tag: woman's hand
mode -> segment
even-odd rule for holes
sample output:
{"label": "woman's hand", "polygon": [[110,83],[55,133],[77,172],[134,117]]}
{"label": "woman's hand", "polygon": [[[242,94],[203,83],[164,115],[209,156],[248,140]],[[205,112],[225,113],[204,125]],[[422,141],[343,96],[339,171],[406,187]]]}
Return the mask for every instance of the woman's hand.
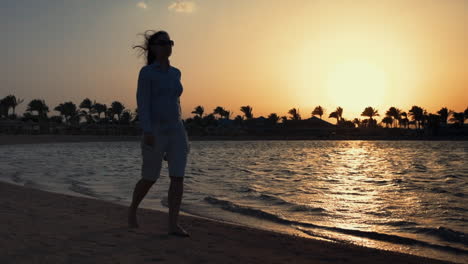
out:
{"label": "woman's hand", "polygon": [[154,135],[150,133],[145,133],[144,136],[144,144],[151,146],[154,146]]}

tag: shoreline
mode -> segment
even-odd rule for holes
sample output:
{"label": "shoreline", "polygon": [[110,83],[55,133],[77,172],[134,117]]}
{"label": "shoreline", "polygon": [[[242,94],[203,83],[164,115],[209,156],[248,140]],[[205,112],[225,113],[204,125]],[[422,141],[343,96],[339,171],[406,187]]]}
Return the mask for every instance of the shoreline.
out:
{"label": "shoreline", "polygon": [[[331,242],[323,240],[241,225],[216,220],[180,212],[180,221],[194,237],[182,242],[187,248],[182,255],[190,259],[194,252],[198,252],[197,258],[185,262],[177,256],[177,238],[167,237],[162,227],[166,227],[167,212],[139,207],[138,214],[141,229],[130,229],[126,227],[126,206],[106,201],[41,190],[0,181],[0,189],[2,193],[0,210],[3,212],[0,245],[9,252],[0,258],[1,263],[10,263],[9,261],[23,258],[24,262],[35,261],[51,263],[81,260],[85,256],[94,262],[101,261],[105,263],[114,261],[148,263],[158,260],[164,263],[281,263],[293,261],[295,263],[394,263],[452,263],[398,252],[363,247],[358,245]],[[40,135],[0,136],[0,145],[64,142],[133,141],[140,137],[130,136],[84,136],[68,135],[62,136]],[[142,239],[149,245],[146,249],[138,248],[138,242],[130,252],[124,246],[123,237],[138,241]],[[116,259],[103,258],[99,252],[112,248],[120,254]],[[73,239],[92,229],[96,236],[89,240]],[[150,250],[161,246],[166,250],[161,258],[153,258],[159,250]],[[107,217],[105,223],[99,222],[104,212]],[[29,257],[25,252],[43,252]],[[64,244],[70,246],[72,252],[60,246]],[[104,234],[110,229],[112,234]],[[254,236],[256,241],[249,241]],[[228,254],[231,258],[226,260]],[[237,255],[242,251],[242,256]]]}
{"label": "shoreline", "polygon": [[[102,142],[125,141],[139,141],[142,136],[116,135],[54,135],[50,134],[28,135],[19,134],[21,135],[0,134],[0,145],[28,144],[70,142]],[[279,140],[292,141],[296,140],[327,141],[359,141],[363,140],[370,141],[467,141],[468,137],[464,138],[455,138],[451,137],[447,138],[385,138],[377,138],[373,137],[365,138],[315,138],[296,136],[292,136],[287,138],[277,137],[244,136],[238,137],[214,136],[191,136],[188,141],[251,141],[274,140]]]}
{"label": "shoreline", "polygon": [[49,192],[4,182],[0,182],[0,201],[2,213],[0,238],[0,247],[5,251],[0,256],[1,263],[63,263],[67,262],[80,263],[212,263],[350,263],[452,263],[443,261],[396,252],[369,248],[351,244],[336,243],[290,235],[186,215],[179,215],[179,221],[191,234],[190,238],[173,237],[166,234],[167,218],[166,212],[142,208],[138,208],[139,229],[131,229],[127,227],[127,206],[96,199]]}

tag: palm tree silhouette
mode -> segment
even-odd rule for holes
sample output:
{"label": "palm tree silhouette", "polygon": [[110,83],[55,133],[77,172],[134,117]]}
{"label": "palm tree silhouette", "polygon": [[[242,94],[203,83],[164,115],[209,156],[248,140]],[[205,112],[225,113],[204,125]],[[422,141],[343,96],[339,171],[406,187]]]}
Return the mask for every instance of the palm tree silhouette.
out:
{"label": "palm tree silhouette", "polygon": [[2,116],[8,117],[8,112],[9,108],[8,104],[4,99],[0,99],[0,118],[4,117]]}
{"label": "palm tree silhouette", "polygon": [[338,124],[340,119],[340,118],[339,114],[335,111],[334,111],[329,114],[329,118],[335,118],[337,119],[337,123],[335,124]]}
{"label": "palm tree silhouette", "polygon": [[448,122],[448,120],[449,116],[453,113],[453,111],[448,109],[447,107],[444,107],[442,108],[437,112],[440,116],[441,117],[441,121],[445,124],[449,123]]}
{"label": "palm tree silhouette", "polygon": [[94,110],[98,115],[98,119],[101,119],[101,113],[106,113],[107,111],[107,106],[105,104],[95,103],[93,105]]}
{"label": "palm tree silhouette", "polygon": [[229,120],[230,119],[231,111],[226,110],[222,113],[224,114],[222,115],[224,118]]}
{"label": "palm tree silhouette", "polygon": [[[7,106],[7,109],[12,108],[13,110],[12,114],[15,115],[15,108],[25,100],[23,99],[17,99],[16,96],[12,95],[8,95],[3,99]],[[8,109],[7,111],[7,116],[8,114]]]}
{"label": "palm tree silhouette", "polygon": [[132,118],[132,114],[130,110],[128,109],[127,109],[123,111],[121,117],[121,123],[124,124],[128,124],[130,123]]}
{"label": "palm tree silhouette", "polygon": [[291,115],[291,119],[294,120],[301,120],[301,115],[300,117],[299,109],[293,108],[289,110],[288,113],[289,114]]}
{"label": "palm tree silhouette", "polygon": [[26,111],[31,113],[35,111],[37,112],[39,117],[42,118],[46,118],[49,111],[49,109],[44,100],[38,99],[34,99],[30,101],[27,107]]}
{"label": "palm tree silhouette", "polygon": [[70,125],[73,118],[77,118],[80,114],[80,113],[76,106],[73,102],[69,101],[62,104],[62,103],[55,107],[54,110],[60,112],[60,114],[64,116],[67,125]]}
{"label": "palm tree silhouette", "polygon": [[[465,113],[463,112],[453,112],[452,117],[451,116],[450,121],[454,122],[459,126],[463,126],[465,119]],[[465,111],[466,113],[466,110]]]}
{"label": "palm tree silhouette", "polygon": [[115,113],[113,109],[111,108],[113,107],[110,107],[106,109],[105,114],[105,121],[108,122],[112,122],[116,119],[114,119]]}
{"label": "palm tree silhouette", "polygon": [[399,123],[400,127],[402,126],[406,128],[409,128],[409,121],[407,117],[407,113],[403,111],[402,111],[400,115],[400,118]]}
{"label": "palm tree silhouette", "polygon": [[112,101],[111,108],[112,109],[111,114],[112,114],[111,119],[113,119],[114,115],[117,115],[119,123],[120,121],[121,115],[125,108],[125,106],[121,103],[117,101],[114,101],[113,103]]}
{"label": "palm tree silhouette", "polygon": [[362,123],[360,119],[358,118],[354,118],[352,122],[352,123],[356,125],[356,127],[360,127]]}
{"label": "palm tree silhouette", "polygon": [[219,119],[220,118],[224,117],[226,113],[225,114],[226,110],[223,107],[219,106],[218,106],[213,110],[213,114],[215,115],[219,115]]}
{"label": "palm tree silhouette", "polygon": [[323,107],[320,106],[320,105],[316,107],[315,108],[312,112],[312,116],[318,115],[320,118],[321,120],[324,113],[324,111]]}
{"label": "palm tree silhouette", "polygon": [[81,110],[81,111],[80,115],[85,117],[88,123],[89,123],[92,121],[92,117],[91,114],[93,109],[93,105],[92,101],[88,98],[86,98],[80,103],[79,107],[80,109],[87,109],[87,111],[83,110]]}
{"label": "palm tree silhouette", "polygon": [[343,108],[339,107],[337,107],[336,112],[338,116],[340,121],[342,120],[343,110]]}
{"label": "palm tree silhouette", "polygon": [[253,118],[252,107],[251,108],[248,104],[247,106],[241,106],[240,109],[241,112],[244,113],[245,118],[247,119],[251,119]]}
{"label": "palm tree silhouette", "polygon": [[381,122],[385,124],[387,128],[393,124],[394,123],[394,119],[390,116],[385,116],[382,120]]}
{"label": "palm tree silhouette", "polygon": [[[391,126],[394,127],[395,125],[395,121],[398,121],[400,125],[401,115],[401,110],[393,106],[389,108],[386,113],[386,117],[390,117],[391,121],[392,119]],[[387,119],[386,121],[388,121]]]}
{"label": "palm tree silhouette", "polygon": [[196,114],[197,115],[201,118],[203,117],[204,109],[203,107],[199,105],[200,106],[195,107],[194,111],[190,112],[193,114]]}
{"label": "palm tree silhouette", "polygon": [[270,124],[276,125],[280,118],[276,113],[272,113],[266,118],[272,123]]}
{"label": "palm tree silhouette", "polygon": [[421,125],[424,119],[424,109],[418,106],[413,105],[411,109],[409,110],[409,114],[415,122],[416,126],[418,129],[421,128]]}
{"label": "palm tree silhouette", "polygon": [[281,116],[281,118],[279,119],[281,119],[283,124],[286,123],[287,119],[287,116]]}
{"label": "palm tree silhouette", "polygon": [[368,106],[370,107],[366,107],[362,113],[361,112],[361,116],[364,116],[369,117],[368,123],[367,126],[369,127],[374,125],[374,119],[371,117],[378,116],[379,116],[378,110],[373,108],[373,107]]}

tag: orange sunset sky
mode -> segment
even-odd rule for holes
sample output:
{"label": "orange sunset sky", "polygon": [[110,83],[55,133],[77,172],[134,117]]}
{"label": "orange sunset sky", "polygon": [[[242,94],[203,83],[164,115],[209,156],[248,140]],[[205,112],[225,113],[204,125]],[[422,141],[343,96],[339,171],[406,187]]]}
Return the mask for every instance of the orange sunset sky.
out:
{"label": "orange sunset sky", "polygon": [[185,1],[79,0],[53,1],[52,0],[1,1],[1,17],[3,30],[0,97],[13,94],[26,101],[16,109],[21,115],[31,99],[44,99],[49,107],[49,116],[60,114],[52,109],[61,102],[72,101],[77,105],[86,97],[108,105],[115,99],[134,111],[136,107],[136,88],[138,73],[145,62],[131,46],[142,43],[143,37],[136,35],[148,29],[167,30],[175,42],[171,63],[182,71],[183,92],[181,99],[183,118],[192,116],[191,112],[198,104],[203,106],[208,114],[218,105],[232,112],[231,117],[241,113],[239,107],[245,105],[252,105],[254,117],[274,112],[283,117],[291,107],[299,108],[302,118],[308,118],[314,107],[320,105],[324,107],[326,116],[338,106],[344,108],[343,117],[350,119],[357,118],[366,106],[376,107],[382,116],[391,105],[406,111],[413,105],[418,105],[433,113],[445,106],[456,111],[463,111],[468,105],[468,1],[462,0],[321,0],[207,0]]}

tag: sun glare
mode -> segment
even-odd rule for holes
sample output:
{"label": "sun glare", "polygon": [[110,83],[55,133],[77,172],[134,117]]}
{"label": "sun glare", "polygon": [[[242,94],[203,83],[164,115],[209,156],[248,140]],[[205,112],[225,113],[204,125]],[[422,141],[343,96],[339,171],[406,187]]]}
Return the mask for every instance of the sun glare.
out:
{"label": "sun glare", "polygon": [[389,87],[389,82],[386,72],[377,66],[367,62],[351,61],[335,65],[328,73],[326,81],[326,87],[330,99],[335,105],[354,111],[359,111],[368,106],[375,106],[379,105],[383,102],[385,94]]}

